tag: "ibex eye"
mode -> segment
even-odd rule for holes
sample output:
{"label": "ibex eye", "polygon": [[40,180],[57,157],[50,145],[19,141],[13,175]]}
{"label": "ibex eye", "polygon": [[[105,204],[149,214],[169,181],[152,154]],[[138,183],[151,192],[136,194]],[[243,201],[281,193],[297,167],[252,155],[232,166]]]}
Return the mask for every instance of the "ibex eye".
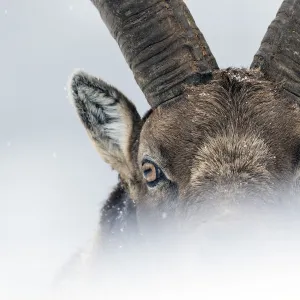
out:
{"label": "ibex eye", "polygon": [[157,185],[161,180],[165,178],[164,174],[160,168],[155,164],[154,163],[147,160],[148,161],[144,161],[142,166],[143,174],[144,177],[149,187],[153,187]]}

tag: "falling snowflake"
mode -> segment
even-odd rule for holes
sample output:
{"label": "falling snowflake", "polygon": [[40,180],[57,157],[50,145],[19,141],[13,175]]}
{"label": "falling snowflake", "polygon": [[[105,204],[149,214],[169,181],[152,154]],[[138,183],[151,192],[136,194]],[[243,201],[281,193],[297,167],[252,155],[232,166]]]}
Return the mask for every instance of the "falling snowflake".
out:
{"label": "falling snowflake", "polygon": [[55,153],[54,151],[52,155],[55,160],[57,157],[56,151]]}
{"label": "falling snowflake", "polygon": [[7,15],[8,14],[8,10],[4,10],[4,14]]}
{"label": "falling snowflake", "polygon": [[11,147],[11,142],[10,141],[6,141],[8,142],[6,143],[7,147]]}
{"label": "falling snowflake", "polygon": [[162,215],[162,219],[166,219],[167,217],[167,213],[163,213]]}
{"label": "falling snowflake", "polygon": [[69,7],[70,12],[71,11],[73,10],[73,6],[71,4]]}

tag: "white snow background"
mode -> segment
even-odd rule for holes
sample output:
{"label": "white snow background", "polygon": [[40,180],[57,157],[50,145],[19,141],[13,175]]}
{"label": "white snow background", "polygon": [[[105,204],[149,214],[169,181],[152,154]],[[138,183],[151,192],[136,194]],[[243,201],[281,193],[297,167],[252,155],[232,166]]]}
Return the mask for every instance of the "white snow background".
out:
{"label": "white snow background", "polygon": [[[75,68],[81,68],[94,75],[98,75],[124,92],[137,106],[141,115],[147,110],[148,106],[121,54],[116,43],[110,36],[93,5],[87,0],[38,0],[0,0],[0,85],[1,89],[0,104],[0,253],[0,299],[12,299],[13,295],[18,299],[28,291],[37,293],[48,286],[55,273],[68,258],[91,238],[97,226],[100,204],[107,197],[118,176],[102,161],[89,142],[84,130],[66,96],[66,85],[68,77]],[[204,34],[218,62],[220,67],[236,66],[249,66],[262,38],[281,3],[281,0],[236,0],[220,1],[189,0],[187,3],[198,25]]]}

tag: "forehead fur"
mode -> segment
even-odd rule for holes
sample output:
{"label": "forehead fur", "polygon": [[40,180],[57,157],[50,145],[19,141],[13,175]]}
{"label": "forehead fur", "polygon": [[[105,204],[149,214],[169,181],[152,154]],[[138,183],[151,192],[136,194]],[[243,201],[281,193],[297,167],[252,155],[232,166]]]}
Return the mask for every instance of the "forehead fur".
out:
{"label": "forehead fur", "polygon": [[212,143],[213,139],[226,140],[226,136],[234,137],[233,140],[242,135],[246,142],[246,148],[250,149],[254,147],[252,141],[259,140],[263,151],[262,155],[266,156],[266,149],[271,149],[269,157],[278,157],[272,171],[277,172],[291,165],[290,158],[298,145],[299,127],[299,109],[297,104],[288,102],[281,94],[280,87],[264,79],[260,72],[234,69],[221,70],[214,73],[214,80],[207,84],[201,86],[187,87],[186,97],[174,102],[170,101],[156,108],[148,117],[141,132],[139,154],[139,160],[145,155],[151,156],[158,164],[163,166],[170,173],[171,179],[175,180],[184,186],[191,180],[191,170],[195,169],[195,157],[202,157],[198,150],[208,143]]}

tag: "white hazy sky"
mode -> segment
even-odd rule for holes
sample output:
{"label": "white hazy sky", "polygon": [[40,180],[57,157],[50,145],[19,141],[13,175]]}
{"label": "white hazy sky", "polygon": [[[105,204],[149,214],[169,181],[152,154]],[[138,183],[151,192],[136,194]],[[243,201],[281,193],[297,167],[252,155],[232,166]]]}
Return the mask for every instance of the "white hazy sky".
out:
{"label": "white hazy sky", "polygon": [[[0,115],[0,256],[5,257],[5,263],[13,269],[21,264],[44,277],[51,278],[53,272],[66,258],[91,237],[97,225],[100,203],[106,198],[115,182],[117,177],[101,159],[92,147],[66,96],[65,86],[69,75],[74,68],[81,68],[114,84],[136,103],[139,111],[144,114],[148,106],[121,54],[117,46],[102,23],[98,13],[89,0],[26,0],[0,0],[0,66],[1,106]],[[249,66],[262,38],[281,3],[281,0],[189,0],[188,5],[198,25],[204,34],[221,67],[236,66]],[[4,276],[8,281],[9,276],[22,276],[22,271],[17,275],[8,273]]]}

